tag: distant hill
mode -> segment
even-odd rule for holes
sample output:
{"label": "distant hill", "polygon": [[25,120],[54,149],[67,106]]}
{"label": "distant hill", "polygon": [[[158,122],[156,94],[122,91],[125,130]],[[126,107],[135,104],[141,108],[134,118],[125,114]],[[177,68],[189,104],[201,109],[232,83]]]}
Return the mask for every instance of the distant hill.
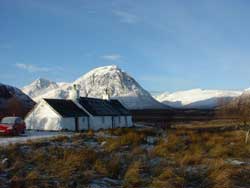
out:
{"label": "distant hill", "polygon": [[159,101],[169,106],[177,108],[186,108],[207,109],[211,109],[216,107],[219,105],[219,101],[222,99],[227,101],[231,101],[232,100],[236,97],[240,96],[242,93],[241,91],[237,91],[217,90],[209,90],[195,89],[191,89],[193,90],[180,91],[172,93],[167,92],[154,97]]}
{"label": "distant hill", "polygon": [[8,85],[2,84],[0,82],[0,117],[2,117],[8,115],[12,115],[25,116],[30,109],[35,105],[35,103],[30,97],[25,94],[19,89]]}

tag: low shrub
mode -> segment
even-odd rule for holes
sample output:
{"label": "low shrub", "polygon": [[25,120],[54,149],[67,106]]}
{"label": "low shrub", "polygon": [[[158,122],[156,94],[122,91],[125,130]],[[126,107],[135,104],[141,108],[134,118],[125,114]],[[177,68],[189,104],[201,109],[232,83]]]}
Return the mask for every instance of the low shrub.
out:
{"label": "low shrub", "polygon": [[122,174],[123,166],[121,158],[121,156],[117,155],[116,155],[112,157],[111,158],[107,163],[107,167],[109,174],[110,177],[115,178],[121,178],[120,175]]}
{"label": "low shrub", "polygon": [[140,173],[141,173],[142,163],[139,161],[134,161],[136,162],[132,162],[132,163],[128,168],[125,174],[124,179],[124,187],[141,187],[144,181],[143,180]]}
{"label": "low shrub", "polygon": [[98,160],[96,160],[94,165],[94,169],[97,173],[101,175],[106,176],[108,175],[108,170],[105,162],[100,160],[99,158]]}
{"label": "low shrub", "polygon": [[105,149],[110,152],[116,150],[120,149],[122,145],[123,146],[127,145],[134,146],[139,145],[145,141],[145,135],[141,133],[135,132],[129,132],[127,133],[122,135],[118,137],[113,138],[109,138],[107,141],[107,143]]}
{"label": "low shrub", "polygon": [[152,188],[164,188],[162,187],[171,188],[177,188],[184,187],[185,180],[184,179],[184,178],[177,176],[173,169],[169,168],[165,168],[162,172],[158,177],[153,178],[153,180],[150,186]]}
{"label": "low shrub", "polygon": [[187,146],[184,141],[181,137],[176,135],[177,134],[172,134],[168,136],[168,137],[161,140],[160,141],[154,148],[153,152],[156,156],[165,157],[169,157],[174,154],[177,153],[185,151],[185,150],[187,147]]}
{"label": "low shrub", "polygon": [[89,129],[87,133],[88,138],[89,137],[93,137],[95,134],[93,130],[91,129]]}

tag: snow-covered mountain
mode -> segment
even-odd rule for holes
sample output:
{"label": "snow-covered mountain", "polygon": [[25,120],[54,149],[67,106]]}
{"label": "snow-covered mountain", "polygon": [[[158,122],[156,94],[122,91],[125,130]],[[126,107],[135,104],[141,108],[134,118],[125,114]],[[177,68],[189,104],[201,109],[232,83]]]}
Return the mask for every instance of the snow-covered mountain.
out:
{"label": "snow-covered mountain", "polygon": [[219,100],[223,98],[224,99],[230,100],[241,95],[243,91],[237,91],[217,90],[209,90],[195,89],[191,89],[193,90],[180,91],[172,93],[167,92],[160,95],[154,97],[158,100],[158,101],[163,103],[172,107],[181,108],[200,108],[198,109],[205,108],[212,108],[216,107],[219,103]]}
{"label": "snow-covered mountain", "polygon": [[246,88],[240,96],[241,97],[250,97],[250,88],[247,88],[247,90]]}
{"label": "snow-covered mountain", "polygon": [[236,104],[240,104],[238,103],[249,105],[250,103],[250,88],[246,89],[245,89],[240,96],[237,97],[232,100],[229,104],[229,105],[232,104],[230,105]]}
{"label": "snow-covered mountain", "polygon": [[108,93],[111,98],[116,98],[128,108],[131,109],[136,109],[159,108],[167,108],[166,105],[162,104],[154,99],[149,93],[145,90],[130,76],[115,65],[100,67],[92,70],[79,78],[70,84],[64,84],[60,86],[57,84],[58,88],[53,89],[45,89],[37,87],[31,86],[27,86],[24,88],[34,88],[32,93],[40,94],[38,95],[33,95],[33,99],[38,102],[42,98],[69,98],[71,90],[73,89],[73,85],[76,84],[80,91],[80,95],[86,97],[92,97],[101,98]]}
{"label": "snow-covered mountain", "polygon": [[22,88],[22,91],[26,94],[33,98],[37,97],[52,90],[59,88],[60,84],[56,84],[58,83],[42,78],[40,78],[36,80],[29,85]]}
{"label": "snow-covered mountain", "polygon": [[30,97],[25,94],[19,89],[8,85],[2,84],[0,82],[0,114],[1,116],[6,115],[14,115],[12,114],[19,115],[24,115],[32,108],[35,103],[34,102]]}

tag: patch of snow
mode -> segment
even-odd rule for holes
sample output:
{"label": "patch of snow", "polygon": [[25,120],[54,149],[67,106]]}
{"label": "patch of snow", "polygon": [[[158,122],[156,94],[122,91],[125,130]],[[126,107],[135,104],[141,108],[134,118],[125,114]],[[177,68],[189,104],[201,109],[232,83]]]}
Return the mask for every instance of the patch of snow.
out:
{"label": "patch of snow", "polygon": [[40,131],[26,131],[26,133],[22,135],[13,137],[0,137],[0,146],[5,146],[11,144],[20,143],[24,143],[30,140],[34,140],[41,139],[50,138],[60,136],[71,136],[74,134],[70,132],[58,132]]}
{"label": "patch of snow", "polygon": [[232,165],[238,166],[243,165],[249,165],[249,163],[242,161],[237,160],[233,160],[229,159],[231,160],[227,160],[228,163]]}

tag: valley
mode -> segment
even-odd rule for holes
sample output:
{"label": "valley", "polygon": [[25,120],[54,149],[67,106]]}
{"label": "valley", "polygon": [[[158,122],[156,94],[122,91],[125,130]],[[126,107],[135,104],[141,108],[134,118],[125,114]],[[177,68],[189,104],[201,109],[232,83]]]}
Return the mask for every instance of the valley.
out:
{"label": "valley", "polygon": [[[205,90],[197,89],[169,94],[165,93],[159,96],[153,96],[141,86],[133,78],[116,66],[112,65],[93,69],[71,83],[58,83],[44,79],[38,79],[26,86],[22,90],[2,84],[1,96],[2,106],[2,116],[16,114],[26,118],[28,113],[30,119],[26,121],[32,128],[32,117],[43,127],[43,123],[49,122],[52,131],[45,130],[40,131],[28,130],[25,135],[10,137],[0,137],[0,187],[7,188],[46,187],[57,188],[78,187],[101,188],[118,187],[159,188],[165,187],[174,188],[204,188],[237,187],[246,188],[250,186],[249,179],[250,162],[248,159],[250,155],[249,146],[246,135],[249,121],[248,114],[249,91],[231,91]],[[72,131],[60,129],[60,125],[67,126],[69,122],[60,124],[60,119],[74,118],[72,122],[77,125],[76,115],[81,114],[87,117],[96,117],[100,119],[97,123],[105,123],[105,116],[112,115],[110,123],[106,123],[107,127],[100,126],[98,130],[93,131],[93,129]],[[120,124],[124,114],[130,118],[133,126],[129,128]],[[117,119],[116,124],[124,128],[114,127],[114,119],[115,115]],[[112,106],[112,102],[116,99],[118,106]],[[40,104],[40,110],[35,110]],[[103,116],[98,117],[100,111]],[[93,118],[91,124],[95,125]],[[15,99],[13,103],[8,102]],[[54,112],[57,116],[52,116]]]}

